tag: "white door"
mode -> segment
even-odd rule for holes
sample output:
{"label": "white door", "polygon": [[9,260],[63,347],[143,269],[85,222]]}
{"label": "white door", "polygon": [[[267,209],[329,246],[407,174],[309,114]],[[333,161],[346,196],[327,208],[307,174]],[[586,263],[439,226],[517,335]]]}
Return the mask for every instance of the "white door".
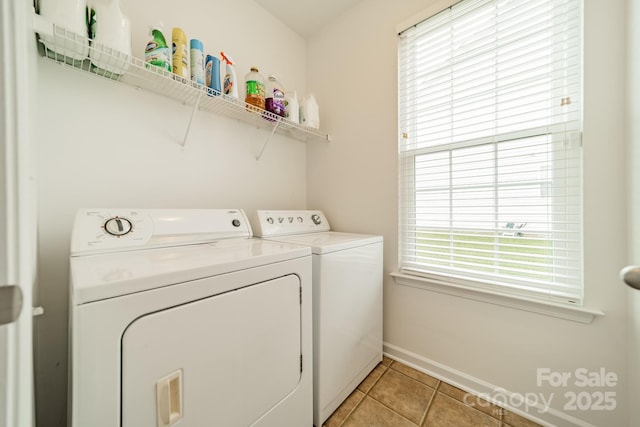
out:
{"label": "white door", "polygon": [[35,50],[29,18],[30,1],[0,0],[0,101],[0,176],[0,427],[31,427],[33,423],[33,366],[32,343],[31,292],[35,275],[35,236],[34,205],[35,195],[31,178],[33,156],[30,148],[29,121],[30,90],[29,83],[32,71],[29,63]]}
{"label": "white door", "polygon": [[[629,194],[629,208],[628,212],[630,229],[629,250],[629,262],[640,267],[640,26],[640,0],[628,0],[629,8],[628,29],[629,33],[628,54],[629,61],[628,74],[628,92],[630,96],[630,113],[627,118],[629,125],[629,138],[628,145],[631,162],[628,166],[630,178]],[[630,325],[629,330],[629,353],[628,357],[630,390],[628,403],[630,408],[629,421],[629,426],[638,426],[640,421],[640,367],[640,291],[629,287],[628,292]]]}

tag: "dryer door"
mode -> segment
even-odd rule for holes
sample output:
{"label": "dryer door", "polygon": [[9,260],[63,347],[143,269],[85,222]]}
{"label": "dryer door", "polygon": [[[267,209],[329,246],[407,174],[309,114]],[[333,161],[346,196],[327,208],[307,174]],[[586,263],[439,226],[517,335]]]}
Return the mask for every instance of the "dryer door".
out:
{"label": "dryer door", "polygon": [[301,373],[300,281],[296,275],[289,275],[143,316],[131,323],[122,337],[122,427],[151,427],[172,425],[178,423],[183,426],[249,426],[285,398],[298,384]]}

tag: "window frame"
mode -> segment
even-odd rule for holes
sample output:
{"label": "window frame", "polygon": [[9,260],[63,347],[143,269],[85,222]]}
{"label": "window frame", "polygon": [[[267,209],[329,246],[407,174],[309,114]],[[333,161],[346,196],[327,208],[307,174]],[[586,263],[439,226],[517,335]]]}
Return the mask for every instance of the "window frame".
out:
{"label": "window frame", "polygon": [[[487,283],[479,283],[477,279],[470,280],[466,277],[457,277],[453,274],[430,271],[426,271],[406,262],[403,258],[403,248],[416,245],[417,238],[414,234],[413,244],[408,235],[404,244],[405,230],[411,228],[416,231],[419,227],[415,218],[413,224],[408,224],[407,215],[403,214],[403,209],[408,210],[415,208],[415,196],[417,192],[415,184],[416,179],[415,166],[416,158],[423,153],[452,150],[456,147],[480,145],[490,143],[496,146],[505,141],[516,139],[546,135],[550,135],[555,145],[558,132],[569,136],[569,144],[574,144],[573,149],[581,149],[580,137],[581,123],[575,120],[568,120],[557,126],[547,126],[506,133],[491,137],[482,137],[474,139],[454,142],[441,148],[433,147],[425,147],[402,150],[402,139],[415,130],[408,126],[401,131],[398,155],[399,165],[399,207],[400,211],[399,220],[399,272],[393,274],[398,282],[424,285],[425,281],[436,285],[437,291],[443,291],[442,286],[450,286],[456,295],[462,290],[471,291],[472,294],[482,293],[497,296],[501,301],[504,297],[513,298],[519,301],[528,301],[535,305],[539,304],[564,307],[571,312],[587,313],[587,318],[603,314],[598,310],[585,309],[581,307],[584,288],[582,273],[579,279],[580,285],[580,297],[577,302],[575,297],[544,298],[540,292],[534,292],[529,295],[527,292],[511,292],[508,286],[493,286]],[[580,263],[582,259],[582,232],[580,238]],[[399,119],[402,115],[402,102],[399,102]],[[423,13],[419,21],[429,18]],[[494,204],[499,201],[498,196],[493,197]],[[414,168],[406,167],[407,163],[413,163]],[[412,201],[407,195],[414,195]],[[498,170],[494,168],[494,174],[498,174]],[[442,11],[436,11],[433,17]],[[399,97],[403,95],[399,88]],[[580,264],[580,272],[584,269]]]}

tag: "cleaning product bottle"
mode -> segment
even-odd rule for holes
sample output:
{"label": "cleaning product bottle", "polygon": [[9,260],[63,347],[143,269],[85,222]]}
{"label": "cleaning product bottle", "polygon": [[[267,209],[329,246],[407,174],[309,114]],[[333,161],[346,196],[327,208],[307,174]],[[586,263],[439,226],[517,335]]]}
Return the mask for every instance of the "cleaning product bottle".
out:
{"label": "cleaning product bottle", "polygon": [[250,105],[256,107],[247,109],[265,109],[265,88],[264,79],[259,72],[258,68],[254,66],[255,67],[251,67],[250,72],[245,76],[246,86],[246,93],[245,102]]}
{"label": "cleaning product bottle", "polygon": [[225,72],[223,83],[223,91],[224,95],[229,96],[233,98],[238,99],[238,93],[237,80],[235,70],[232,59],[223,53],[225,52],[220,52],[222,60],[226,63]]}
{"label": "cleaning product bottle", "polygon": [[[39,7],[39,14],[49,22],[49,28],[51,28],[51,23],[55,23],[58,29],[63,29],[64,38],[50,31],[39,32],[39,37],[46,48],[46,55],[55,58],[64,58],[82,61],[89,54],[89,41],[87,37],[87,19],[86,14],[87,4],[86,0],[63,1],[64,0],[41,0],[37,2]],[[3,8],[3,13],[6,12]]]}
{"label": "cleaning product bottle", "polygon": [[309,94],[305,98],[301,108],[300,119],[302,124],[315,129],[319,129],[320,125],[319,112],[319,108],[317,103],[313,94]]}
{"label": "cleaning product bottle", "polygon": [[220,78],[220,60],[216,57],[211,55],[207,55],[205,69],[206,67],[206,78],[205,80],[207,95],[212,96],[216,96],[220,95],[221,91]]}
{"label": "cleaning product bottle", "polygon": [[285,118],[296,124],[299,124],[299,112],[300,106],[297,97],[297,93],[295,90],[292,97],[288,96],[285,97]]}
{"label": "cleaning product bottle", "polygon": [[129,59],[132,53],[131,42],[131,23],[129,18],[122,13],[120,6],[120,0],[90,0],[90,7],[89,14],[90,24],[89,31],[92,48],[89,55],[92,64],[97,68],[96,72],[101,75],[112,77],[123,74],[129,67]]}
{"label": "cleaning product bottle", "polygon": [[147,67],[155,66],[167,71],[171,72],[172,68],[170,50],[162,32],[162,24],[155,27],[149,27],[149,33],[152,38],[147,44],[145,50],[145,61]]}
{"label": "cleaning product bottle", "polygon": [[180,28],[173,28],[172,33],[172,37],[173,73],[185,79],[189,80],[189,69],[188,56],[187,39],[184,31]]}
{"label": "cleaning product bottle", "polygon": [[265,100],[265,109],[279,116],[284,117],[285,115],[285,95],[281,85],[274,74],[270,74],[266,85]]}
{"label": "cleaning product bottle", "polygon": [[190,39],[190,73],[191,81],[199,85],[204,85],[205,81],[205,65],[203,44],[202,41],[195,39]]}

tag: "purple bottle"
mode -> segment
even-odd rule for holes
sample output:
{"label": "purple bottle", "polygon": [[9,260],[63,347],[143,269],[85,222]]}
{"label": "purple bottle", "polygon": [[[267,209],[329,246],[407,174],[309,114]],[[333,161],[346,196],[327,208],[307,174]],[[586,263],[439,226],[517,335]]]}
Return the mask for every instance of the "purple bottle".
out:
{"label": "purple bottle", "polygon": [[265,109],[270,112],[279,116],[285,117],[285,95],[281,85],[273,74],[268,77],[266,85],[265,102]]}

